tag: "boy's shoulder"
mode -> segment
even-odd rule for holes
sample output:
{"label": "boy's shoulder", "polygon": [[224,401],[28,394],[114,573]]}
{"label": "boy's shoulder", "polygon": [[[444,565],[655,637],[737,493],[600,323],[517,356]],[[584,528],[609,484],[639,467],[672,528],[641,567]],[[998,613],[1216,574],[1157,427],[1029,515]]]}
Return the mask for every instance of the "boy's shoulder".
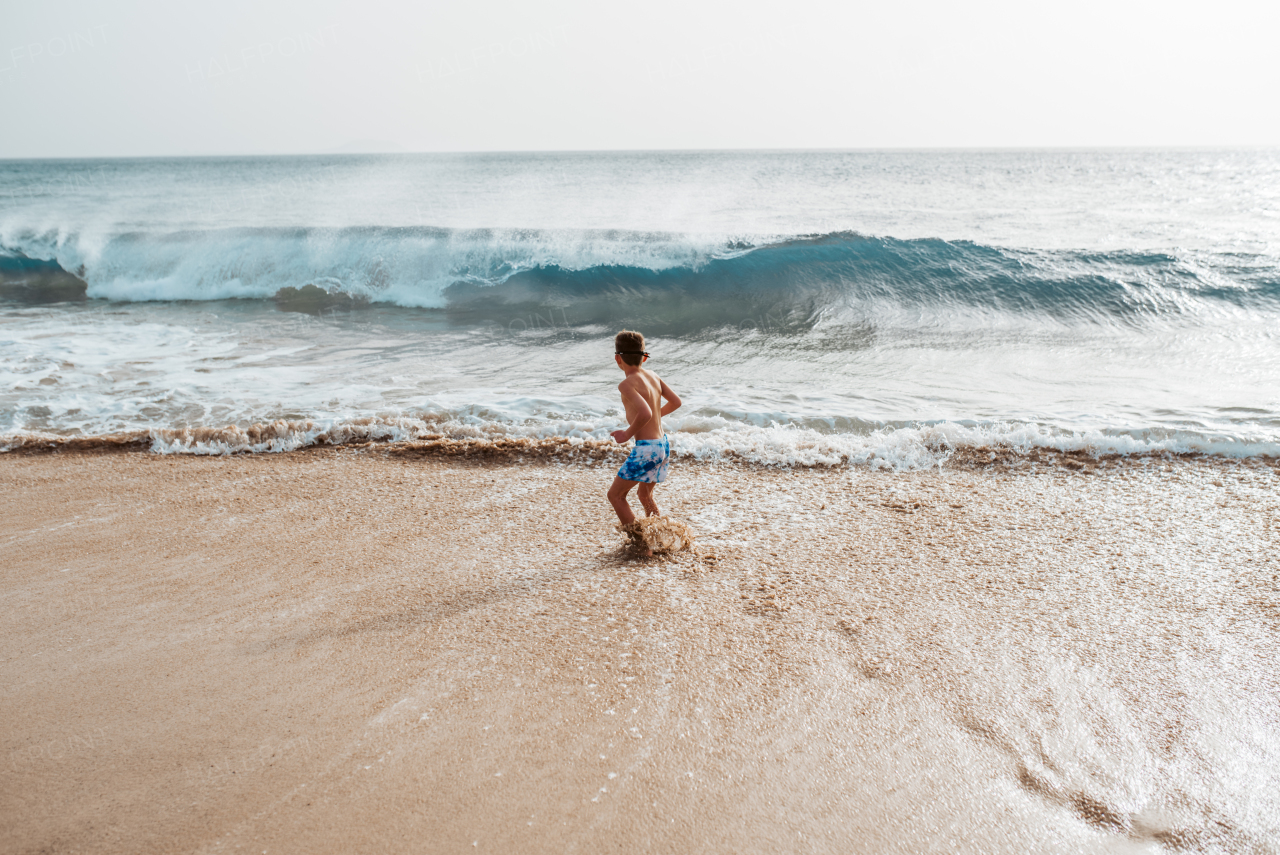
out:
{"label": "boy's shoulder", "polygon": [[619,390],[628,386],[641,385],[645,385],[646,381],[660,384],[661,381],[657,374],[648,369],[642,368],[640,370],[627,376],[618,385]]}
{"label": "boy's shoulder", "polygon": [[641,388],[649,386],[660,387],[662,382],[658,375],[650,369],[641,368],[639,371],[627,377],[619,386],[620,389],[627,385],[635,386]]}

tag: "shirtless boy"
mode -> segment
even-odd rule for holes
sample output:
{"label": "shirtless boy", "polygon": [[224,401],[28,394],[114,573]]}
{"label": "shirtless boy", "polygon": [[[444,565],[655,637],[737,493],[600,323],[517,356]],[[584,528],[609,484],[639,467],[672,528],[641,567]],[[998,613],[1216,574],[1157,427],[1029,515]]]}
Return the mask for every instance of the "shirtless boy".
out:
{"label": "shirtless boy", "polygon": [[[627,498],[629,491],[638,485],[638,497],[648,516],[660,515],[660,511],[653,497],[654,486],[666,479],[670,450],[669,442],[664,433],[661,419],[680,407],[681,401],[657,375],[641,366],[648,359],[643,334],[631,331],[621,331],[615,338],[615,362],[626,375],[618,387],[624,404],[629,429],[613,431],[612,436],[619,445],[634,438],[635,445],[608,491],[608,498],[623,525],[631,524],[635,519]],[[663,406],[660,399],[667,399]]]}

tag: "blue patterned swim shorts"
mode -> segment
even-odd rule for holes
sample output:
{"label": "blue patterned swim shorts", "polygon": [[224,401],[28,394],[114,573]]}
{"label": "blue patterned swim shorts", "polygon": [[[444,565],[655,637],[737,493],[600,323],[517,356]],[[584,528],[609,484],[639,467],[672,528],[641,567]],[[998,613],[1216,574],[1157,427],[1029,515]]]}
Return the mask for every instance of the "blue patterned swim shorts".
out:
{"label": "blue patterned swim shorts", "polygon": [[625,480],[649,483],[660,483],[666,479],[670,455],[670,446],[668,438],[664,435],[661,439],[645,440],[635,440],[633,449],[616,475]]}

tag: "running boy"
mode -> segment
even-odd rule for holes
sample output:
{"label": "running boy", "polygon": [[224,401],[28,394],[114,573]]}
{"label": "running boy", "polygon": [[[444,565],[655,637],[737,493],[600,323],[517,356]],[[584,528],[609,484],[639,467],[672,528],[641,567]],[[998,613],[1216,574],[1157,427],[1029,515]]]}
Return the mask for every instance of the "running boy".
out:
{"label": "running boy", "polygon": [[[629,491],[638,484],[638,497],[648,516],[660,515],[660,511],[652,496],[655,486],[666,479],[670,450],[669,442],[663,431],[661,418],[679,408],[682,402],[657,375],[641,366],[648,359],[643,334],[632,331],[621,331],[615,338],[615,362],[626,375],[618,387],[624,404],[629,429],[613,431],[612,436],[619,445],[634,437],[635,445],[608,491],[608,498],[623,525],[631,524],[635,519],[627,498]],[[663,398],[668,402],[661,406]]]}

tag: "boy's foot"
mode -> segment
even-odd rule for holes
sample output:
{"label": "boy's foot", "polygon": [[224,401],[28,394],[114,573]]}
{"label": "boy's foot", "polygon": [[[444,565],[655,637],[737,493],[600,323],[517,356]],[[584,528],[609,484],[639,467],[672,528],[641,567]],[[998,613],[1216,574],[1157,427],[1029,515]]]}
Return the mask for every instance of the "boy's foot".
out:
{"label": "boy's foot", "polygon": [[627,524],[618,523],[617,530],[627,535],[632,549],[639,553],[644,557],[649,558],[653,557],[653,552],[644,539],[642,528],[636,520]]}

